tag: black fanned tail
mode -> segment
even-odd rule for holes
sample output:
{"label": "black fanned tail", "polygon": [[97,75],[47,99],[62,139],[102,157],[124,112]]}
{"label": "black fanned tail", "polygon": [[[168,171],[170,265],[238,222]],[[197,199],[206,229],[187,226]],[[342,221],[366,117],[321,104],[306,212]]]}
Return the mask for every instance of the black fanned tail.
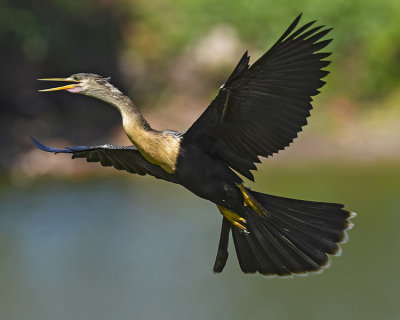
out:
{"label": "black fanned tail", "polygon": [[[327,266],[329,262],[327,254],[336,255],[340,253],[339,243],[344,243],[347,239],[346,230],[352,228],[352,224],[349,220],[356,214],[345,210],[341,204],[297,200],[269,195],[251,191],[247,189],[252,195],[264,208],[268,212],[268,216],[261,217],[249,207],[245,207],[244,213],[240,214],[246,219],[249,234],[244,234],[237,228],[231,227],[234,242],[240,267],[243,272],[248,273],[258,272],[265,275],[289,276],[293,274],[304,274],[318,271]],[[225,264],[227,256],[227,246],[221,246],[221,240],[215,266],[213,272],[221,272]],[[225,227],[221,231],[221,238],[227,238],[230,230]]]}

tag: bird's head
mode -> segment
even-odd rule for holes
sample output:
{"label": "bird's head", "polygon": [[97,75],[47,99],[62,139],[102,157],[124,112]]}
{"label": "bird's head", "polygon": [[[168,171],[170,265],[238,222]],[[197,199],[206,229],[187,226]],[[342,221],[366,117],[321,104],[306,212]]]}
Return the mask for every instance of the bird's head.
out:
{"label": "bird's head", "polygon": [[54,91],[65,90],[72,93],[76,93],[94,97],[101,99],[104,94],[115,93],[120,93],[120,91],[114,87],[108,82],[109,78],[104,78],[98,75],[90,73],[78,73],[66,78],[53,78],[37,79],[43,81],[54,81],[69,82],[71,83],[66,85],[38,91],[43,92],[47,92]]}

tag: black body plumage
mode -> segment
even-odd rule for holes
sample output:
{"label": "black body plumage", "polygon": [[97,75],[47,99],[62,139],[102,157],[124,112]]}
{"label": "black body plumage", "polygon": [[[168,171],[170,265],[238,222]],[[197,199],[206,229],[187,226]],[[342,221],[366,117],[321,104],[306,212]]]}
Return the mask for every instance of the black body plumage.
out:
{"label": "black body plumage", "polygon": [[244,187],[241,175],[254,181],[252,170],[256,170],[255,163],[260,162],[259,157],[269,157],[288,146],[307,123],[307,118],[310,114],[312,98],[325,83],[322,79],[329,73],[322,69],[331,63],[324,60],[331,53],[318,52],[332,40],[320,40],[331,30],[313,26],[311,22],[295,30],[300,19],[299,15],[277,42],[263,56],[250,66],[247,51],[242,57],[233,72],[210,105],[186,132],[163,131],[159,135],[168,135],[180,143],[173,172],[168,173],[154,162],[149,162],[145,152],[134,146],[123,147],[107,145],[92,147],[74,147],[63,149],[53,149],[45,146],[32,138],[33,144],[45,151],[59,153],[72,153],[74,158],[85,158],[91,162],[99,162],[104,166],[113,166],[117,169],[143,175],[147,173],[157,178],[180,184],[199,196],[215,203],[224,215],[219,246],[214,271],[221,272],[227,260],[229,234],[231,230],[240,266],[243,272],[285,276],[316,271],[328,264],[327,254],[337,254],[340,248],[338,244],[346,239],[346,229],[350,228],[352,213],[343,209],[343,205],[338,204],[298,200],[273,196],[252,191]]}

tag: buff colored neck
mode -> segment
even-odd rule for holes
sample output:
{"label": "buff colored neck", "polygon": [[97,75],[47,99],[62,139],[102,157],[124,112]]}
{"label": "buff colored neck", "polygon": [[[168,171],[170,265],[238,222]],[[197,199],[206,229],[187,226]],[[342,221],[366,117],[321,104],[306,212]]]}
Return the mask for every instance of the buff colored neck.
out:
{"label": "buff colored neck", "polygon": [[150,162],[160,166],[169,173],[173,173],[176,168],[176,163],[179,150],[180,139],[177,138],[169,134],[152,129],[132,100],[125,96],[120,92],[115,92],[105,99],[101,99],[116,107],[120,111],[122,118],[124,130],[131,141],[138,149],[143,156]]}

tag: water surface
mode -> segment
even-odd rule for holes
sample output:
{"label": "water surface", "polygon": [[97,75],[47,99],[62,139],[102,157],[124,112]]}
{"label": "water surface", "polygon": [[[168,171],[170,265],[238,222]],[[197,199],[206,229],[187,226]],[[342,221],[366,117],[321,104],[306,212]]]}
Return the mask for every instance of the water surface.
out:
{"label": "water surface", "polygon": [[109,177],[77,181],[42,179],[22,187],[3,186],[0,190],[0,319],[8,320],[141,319],[306,319],[399,319],[398,296],[400,281],[398,277],[400,232],[400,208],[399,193],[400,167],[388,165],[339,167],[309,165],[302,167],[278,167],[258,175],[257,190],[310,200],[342,202],[358,213],[354,228],[350,233],[350,241],[344,245],[342,257],[333,257],[331,267],[320,275],[290,279],[270,279],[241,273],[232,250],[223,274],[214,275],[212,271],[218,240],[221,217],[213,204],[196,197],[181,187],[145,177]]}

